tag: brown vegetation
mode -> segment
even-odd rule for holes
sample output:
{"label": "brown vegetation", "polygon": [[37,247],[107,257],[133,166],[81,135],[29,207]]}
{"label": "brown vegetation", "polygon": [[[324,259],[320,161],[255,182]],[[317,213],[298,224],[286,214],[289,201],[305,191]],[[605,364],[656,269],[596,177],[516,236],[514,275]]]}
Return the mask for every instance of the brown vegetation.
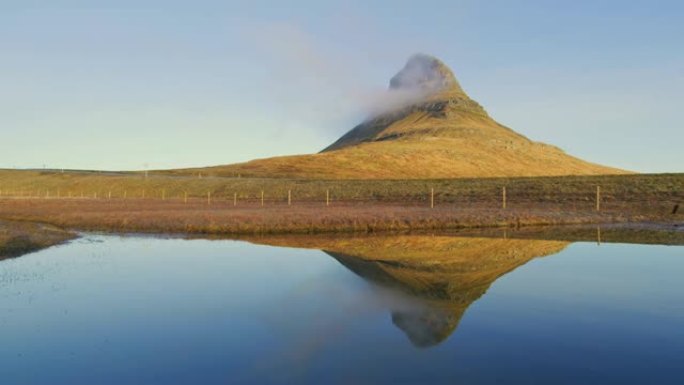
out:
{"label": "brown vegetation", "polygon": [[21,255],[30,252],[58,244],[75,237],[75,235],[50,225],[36,223],[20,222],[0,220],[0,260]]}
{"label": "brown vegetation", "polygon": [[323,202],[305,203],[300,202],[292,206],[282,203],[267,202],[263,208],[259,202],[241,203],[235,208],[230,201],[215,201],[210,205],[203,201],[197,200],[187,203],[177,200],[38,199],[1,199],[0,204],[0,218],[43,222],[68,228],[109,231],[226,234],[283,233],[351,232],[372,232],[386,230],[442,229],[471,227],[508,226],[516,227],[540,224],[602,223],[655,220],[672,220],[668,207],[657,205],[641,207],[615,203],[606,204],[600,213],[587,208],[579,210],[571,205],[553,203],[529,205],[511,204],[508,209],[493,208],[489,205],[467,205],[441,204],[432,209],[424,205],[390,203],[334,202],[328,207]]}
{"label": "brown vegetation", "polygon": [[206,200],[208,192],[216,200],[232,200],[235,193],[239,202],[259,200],[263,190],[266,202],[286,202],[289,190],[294,203],[324,201],[327,190],[334,201],[355,202],[389,202],[403,204],[419,204],[428,202],[430,190],[434,189],[436,202],[464,205],[478,204],[493,208],[499,207],[502,187],[506,187],[509,200],[512,205],[521,204],[552,203],[574,204],[579,211],[592,207],[595,197],[596,186],[601,186],[602,201],[631,202],[635,205],[670,204],[669,213],[675,204],[684,200],[684,174],[640,174],[613,176],[586,176],[448,179],[376,180],[322,180],[210,177],[206,175],[178,176],[129,172],[68,171],[51,170],[37,171],[0,170],[0,197],[32,197],[37,198],[76,197],[106,199],[111,195],[112,199],[134,198],[163,199],[183,199],[186,194],[192,200]]}
{"label": "brown vegetation", "polygon": [[[652,220],[670,222],[681,220],[683,213],[672,214],[672,207],[684,200],[684,174],[563,177],[465,179],[417,180],[318,180],[194,177],[116,173],[0,170],[0,218],[39,221],[72,228],[120,231],[234,234],[298,232],[307,233],[336,231],[359,232],[497,226],[523,226],[537,224],[597,223]],[[596,186],[601,186],[601,212],[596,212]],[[506,187],[506,210],[502,209],[502,187]],[[430,210],[430,193],[434,189],[435,208]],[[292,198],[292,205],[288,207],[288,192]],[[326,195],[330,195],[330,206],[326,206]],[[260,206],[263,191],[264,207]]]}

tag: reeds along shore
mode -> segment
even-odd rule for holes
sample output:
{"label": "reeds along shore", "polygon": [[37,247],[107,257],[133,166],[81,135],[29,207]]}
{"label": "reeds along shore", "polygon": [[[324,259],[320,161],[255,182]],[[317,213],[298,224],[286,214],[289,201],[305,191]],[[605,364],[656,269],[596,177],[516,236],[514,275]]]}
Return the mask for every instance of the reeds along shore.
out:
{"label": "reeds along shore", "polygon": [[193,233],[249,234],[254,233],[301,233],[345,231],[368,232],[384,230],[400,230],[580,223],[597,223],[651,220],[665,222],[681,221],[682,210],[672,210],[684,200],[684,174],[571,177],[470,179],[407,181],[337,181],[232,178],[196,178],[114,173],[110,174],[24,171],[0,171],[0,218],[38,221],[70,228],[90,230]]}
{"label": "reeds along shore", "polygon": [[216,202],[209,205],[199,201],[185,203],[180,200],[114,200],[76,199],[67,200],[49,199],[2,199],[0,205],[0,218],[47,223],[70,229],[129,232],[225,234],[360,232],[430,229],[449,229],[475,227],[546,225],[580,223],[611,223],[633,221],[677,222],[683,219],[681,214],[671,215],[669,204],[635,206],[630,203],[605,203],[599,212],[591,206],[581,210],[567,204],[547,203],[530,205],[510,202],[506,209],[474,204],[466,207],[455,204],[437,204],[434,209],[424,205],[409,205],[384,202],[354,203],[334,201],[327,207],[324,202],[304,203],[289,206],[285,203],[265,202],[264,207],[257,201],[234,206],[229,202]]}

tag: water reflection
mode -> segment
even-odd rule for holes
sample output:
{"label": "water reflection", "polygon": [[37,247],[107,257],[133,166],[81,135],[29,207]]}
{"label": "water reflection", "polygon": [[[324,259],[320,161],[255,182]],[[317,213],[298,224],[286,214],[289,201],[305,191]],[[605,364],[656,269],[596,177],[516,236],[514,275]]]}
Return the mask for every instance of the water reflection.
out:
{"label": "water reflection", "polygon": [[404,297],[402,301],[389,301],[392,323],[404,332],[413,345],[421,348],[434,346],[446,340],[455,330],[468,307],[483,295],[498,278],[535,258],[554,254],[563,250],[570,243],[561,241],[507,239],[420,235],[392,235],[349,238],[319,237],[284,237],[259,240],[272,245],[321,249],[355,274],[372,284],[398,292]]}
{"label": "water reflection", "polygon": [[3,331],[0,365],[4,384],[176,383],[315,384],[372,383],[589,383],[612,384],[639,383],[680,384],[684,341],[682,298],[683,259],[680,247],[615,244],[632,241],[682,245],[682,232],[650,233],[640,231],[627,237],[609,226],[599,229],[594,226],[587,229],[551,229],[544,239],[526,229],[493,230],[471,234],[265,237],[250,239],[253,243],[292,247],[263,247],[245,242],[173,239],[86,234],[76,241],[19,258],[0,261],[0,325]]}

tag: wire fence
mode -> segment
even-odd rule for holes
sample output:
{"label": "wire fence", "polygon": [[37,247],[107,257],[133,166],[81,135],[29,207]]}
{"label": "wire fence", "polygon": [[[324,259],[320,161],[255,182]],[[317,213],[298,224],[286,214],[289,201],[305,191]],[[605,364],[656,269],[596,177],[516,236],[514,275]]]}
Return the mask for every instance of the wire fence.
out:
{"label": "wire fence", "polygon": [[572,210],[589,210],[598,211],[612,207],[617,207],[637,209],[647,207],[672,207],[675,214],[678,206],[684,199],[680,189],[657,188],[645,189],[611,185],[606,188],[599,185],[589,186],[557,185],[551,189],[548,185],[536,186],[489,186],[477,189],[460,188],[441,189],[433,187],[422,191],[378,190],[363,191],[353,188],[319,189],[288,189],[239,191],[209,190],[202,192],[160,188],[110,189],[61,188],[57,189],[0,189],[0,199],[59,200],[76,200],[106,202],[135,202],[141,204],[147,202],[213,206],[224,207],[262,207],[312,205],[332,206],[374,204],[386,204],[429,207],[435,209],[446,207],[480,207],[504,209],[554,205]]}

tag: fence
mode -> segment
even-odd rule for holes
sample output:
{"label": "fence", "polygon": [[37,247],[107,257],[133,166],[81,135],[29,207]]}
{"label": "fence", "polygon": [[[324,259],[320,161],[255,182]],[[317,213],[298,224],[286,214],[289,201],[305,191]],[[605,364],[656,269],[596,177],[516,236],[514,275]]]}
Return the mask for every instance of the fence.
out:
{"label": "fence", "polygon": [[677,190],[673,191],[661,190],[644,193],[635,193],[629,189],[616,191],[614,188],[607,193],[600,185],[569,188],[559,188],[554,191],[547,188],[537,189],[517,189],[506,186],[489,187],[476,190],[466,190],[456,193],[452,190],[442,191],[434,187],[422,192],[414,191],[399,193],[387,191],[367,191],[365,198],[355,189],[352,194],[343,189],[303,190],[299,195],[297,190],[290,188],[273,192],[262,189],[258,191],[207,191],[201,194],[196,192],[175,190],[142,188],[128,190],[112,190],[60,189],[52,190],[0,189],[0,198],[10,199],[72,200],[105,201],[150,202],[155,201],[196,206],[198,204],[219,207],[255,207],[292,206],[318,204],[322,206],[341,206],[351,204],[388,204],[414,206],[436,209],[455,206],[464,207],[496,208],[503,210],[540,206],[554,204],[569,210],[594,211],[600,212],[609,204],[622,206],[635,205],[677,205],[683,200],[681,195]]}

